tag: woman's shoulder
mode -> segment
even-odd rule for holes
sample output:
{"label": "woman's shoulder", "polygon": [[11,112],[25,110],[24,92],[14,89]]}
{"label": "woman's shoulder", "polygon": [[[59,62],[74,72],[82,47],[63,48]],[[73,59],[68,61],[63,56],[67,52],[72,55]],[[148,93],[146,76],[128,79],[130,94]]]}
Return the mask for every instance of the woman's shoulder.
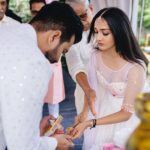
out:
{"label": "woman's shoulder", "polygon": [[133,68],[142,69],[146,70],[146,65],[144,61],[139,59],[138,62],[140,63],[134,62],[129,62],[129,63]]}
{"label": "woman's shoulder", "polygon": [[139,60],[139,63],[134,62],[134,63],[129,62],[131,63],[129,63],[131,67],[130,66],[129,73],[130,74],[141,74],[145,73],[146,75],[146,69],[147,71],[146,67],[146,64],[143,62],[145,61]]}

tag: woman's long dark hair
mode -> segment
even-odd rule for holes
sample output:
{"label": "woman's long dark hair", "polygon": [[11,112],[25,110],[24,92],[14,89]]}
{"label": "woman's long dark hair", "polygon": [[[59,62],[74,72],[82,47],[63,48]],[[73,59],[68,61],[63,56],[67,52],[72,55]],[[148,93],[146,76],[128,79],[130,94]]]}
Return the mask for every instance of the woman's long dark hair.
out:
{"label": "woman's long dark hair", "polygon": [[147,59],[140,48],[135,36],[134,35],[131,27],[130,22],[128,18],[124,12],[118,8],[112,7],[108,7],[110,8],[105,8],[99,11],[94,17],[92,21],[89,35],[88,39],[88,43],[91,39],[91,38],[94,34],[94,28],[95,22],[98,17],[102,17],[107,23],[113,35],[116,47],[116,51],[126,60],[130,62],[135,62],[139,64],[141,64],[141,60],[143,60],[144,61],[146,65],[148,65],[148,61]]}

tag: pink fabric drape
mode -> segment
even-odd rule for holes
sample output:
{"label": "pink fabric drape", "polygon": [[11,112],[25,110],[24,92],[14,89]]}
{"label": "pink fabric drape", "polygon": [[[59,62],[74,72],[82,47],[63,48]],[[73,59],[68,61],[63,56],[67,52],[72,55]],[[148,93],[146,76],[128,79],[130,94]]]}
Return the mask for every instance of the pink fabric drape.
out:
{"label": "pink fabric drape", "polygon": [[59,63],[50,64],[52,69],[53,69],[53,72],[51,80],[49,82],[48,92],[44,100],[45,103],[56,104],[60,102],[65,99],[64,83],[63,78],[62,69],[61,62],[57,62]]}

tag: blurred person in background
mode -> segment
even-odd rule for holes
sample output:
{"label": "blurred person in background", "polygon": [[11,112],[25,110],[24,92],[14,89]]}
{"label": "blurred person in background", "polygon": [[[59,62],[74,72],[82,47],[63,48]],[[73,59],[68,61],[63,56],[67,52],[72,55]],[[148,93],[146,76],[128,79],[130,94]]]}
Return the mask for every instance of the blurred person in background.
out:
{"label": "blurred person in background", "polygon": [[7,16],[6,17],[6,13],[8,5],[7,0],[0,0],[0,26],[4,25],[9,26],[7,25],[12,25],[19,24],[19,22]]}
{"label": "blurred person in background", "polygon": [[46,5],[46,1],[44,0],[31,0],[29,1],[30,9],[32,17],[36,16],[37,14],[44,5]]}

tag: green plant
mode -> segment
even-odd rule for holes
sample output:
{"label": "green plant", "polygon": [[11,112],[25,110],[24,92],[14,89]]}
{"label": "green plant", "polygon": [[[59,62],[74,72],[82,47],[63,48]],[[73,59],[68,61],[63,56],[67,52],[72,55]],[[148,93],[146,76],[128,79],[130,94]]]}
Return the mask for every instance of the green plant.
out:
{"label": "green plant", "polygon": [[28,22],[31,18],[31,16],[29,8],[29,0],[10,0],[9,6],[10,8],[11,9],[18,15],[21,17],[23,22]]}

